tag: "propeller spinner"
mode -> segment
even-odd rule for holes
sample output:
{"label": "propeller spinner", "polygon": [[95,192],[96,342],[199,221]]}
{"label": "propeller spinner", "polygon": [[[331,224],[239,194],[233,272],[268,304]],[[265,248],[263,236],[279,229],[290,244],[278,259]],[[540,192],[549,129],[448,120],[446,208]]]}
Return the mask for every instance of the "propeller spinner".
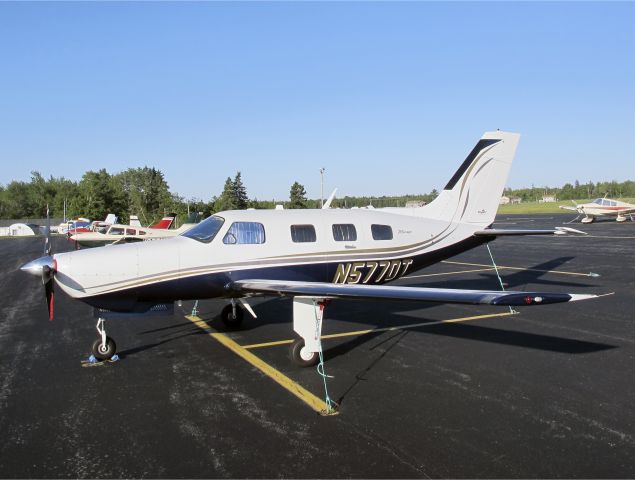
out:
{"label": "propeller spinner", "polygon": [[53,300],[54,296],[54,277],[57,267],[55,259],[52,256],[48,255],[39,258],[27,263],[19,268],[23,271],[41,278],[42,283],[45,288],[45,295],[47,302],[49,314],[49,320],[53,320],[54,314]]}

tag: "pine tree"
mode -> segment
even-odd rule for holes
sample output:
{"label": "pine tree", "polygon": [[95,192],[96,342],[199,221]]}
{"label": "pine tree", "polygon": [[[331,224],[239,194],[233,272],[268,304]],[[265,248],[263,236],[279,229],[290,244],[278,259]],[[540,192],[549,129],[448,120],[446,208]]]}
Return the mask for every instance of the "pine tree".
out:
{"label": "pine tree", "polygon": [[291,187],[290,192],[290,203],[288,208],[293,209],[303,209],[307,208],[307,203],[306,192],[304,186],[300,184],[296,181]]}
{"label": "pine tree", "polygon": [[240,172],[237,173],[233,181],[233,196],[235,207],[235,209],[247,209],[249,200],[244,185],[243,185]]}
{"label": "pine tree", "polygon": [[234,191],[234,183],[229,176],[225,181],[224,189],[222,193],[215,203],[214,208],[217,211],[236,210],[236,205]]}

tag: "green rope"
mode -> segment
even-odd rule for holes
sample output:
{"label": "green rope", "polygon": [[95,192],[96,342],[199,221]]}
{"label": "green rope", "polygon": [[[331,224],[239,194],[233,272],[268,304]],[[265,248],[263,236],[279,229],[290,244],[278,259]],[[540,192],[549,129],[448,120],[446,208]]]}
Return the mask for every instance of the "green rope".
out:
{"label": "green rope", "polygon": [[313,299],[315,317],[316,323],[316,335],[318,339],[319,345],[319,355],[320,361],[316,368],[317,372],[323,379],[325,394],[325,402],[327,406],[326,414],[334,413],[335,409],[336,402],[332,401],[328,393],[327,382],[326,378],[333,378],[333,376],[327,375],[325,372],[324,360],[323,355],[321,341],[320,329],[318,328],[321,322],[318,317],[317,308],[320,308],[316,301]]}
{"label": "green rope", "polygon": [[[489,244],[486,244],[487,249],[489,254],[498,279],[502,291],[505,291],[504,285],[497,266],[493,257],[492,253],[490,249]],[[509,309],[511,314],[517,313],[512,307],[510,304]]]}

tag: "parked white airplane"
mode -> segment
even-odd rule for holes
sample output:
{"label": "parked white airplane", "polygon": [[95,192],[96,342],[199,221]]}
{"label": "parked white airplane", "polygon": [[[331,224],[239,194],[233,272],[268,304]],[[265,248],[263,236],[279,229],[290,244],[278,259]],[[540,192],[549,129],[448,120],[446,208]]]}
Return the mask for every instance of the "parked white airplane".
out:
{"label": "parked white airplane", "polygon": [[84,247],[95,247],[102,246],[114,243],[121,243],[150,240],[162,239],[176,236],[186,231],[195,224],[184,224],[177,229],[158,228],[146,227],[134,227],[130,225],[117,224],[113,224],[104,232],[97,231],[76,233],[69,238]]}
{"label": "parked white airplane", "polygon": [[[381,299],[492,305],[537,305],[588,299],[598,295],[536,292],[472,290],[387,286],[383,284],[504,235],[532,235],[582,233],[562,226],[552,230],[500,230],[491,228],[519,139],[519,134],[497,131],[485,133],[436,199],[428,205],[419,208],[286,210],[253,210],[220,212],[210,217],[180,236],[158,242],[146,242],[47,255],[22,266],[22,270],[43,278],[51,319],[53,315],[53,280],[70,296],[98,308],[119,312],[144,312],[158,304],[180,300],[221,297],[232,301],[222,311],[222,320],[231,327],[240,323],[243,314],[237,299],[254,315],[246,300],[255,295],[279,295],[293,297],[293,327],[300,337],[291,346],[292,359],[299,365],[315,365],[319,356],[323,309],[326,301],[335,298]],[[92,345],[95,356],[100,359],[111,358],[116,349],[115,342],[105,334],[104,319],[100,317],[96,326],[101,337]]]}
{"label": "parked white airplane", "polygon": [[579,216],[586,215],[581,219],[581,223],[591,223],[598,217],[610,216],[615,217],[617,222],[622,222],[626,221],[628,216],[632,219],[632,214],[635,213],[635,205],[622,201],[605,198],[598,198],[591,202],[583,204],[576,204],[574,202],[575,207],[567,206],[560,206],[559,208],[578,212]]}
{"label": "parked white airplane", "polygon": [[[174,221],[176,216],[171,214],[155,224],[147,227],[142,227],[137,216],[131,215],[129,225],[112,222],[104,228],[91,228],[87,230],[73,232],[69,232],[69,236],[70,240],[74,241],[76,248],[83,247],[95,247],[102,246],[114,243],[122,243],[164,238],[175,236],[180,234],[193,226],[193,224],[184,224],[178,229],[171,230],[170,227]],[[109,214],[109,216],[116,218],[113,214]]]}

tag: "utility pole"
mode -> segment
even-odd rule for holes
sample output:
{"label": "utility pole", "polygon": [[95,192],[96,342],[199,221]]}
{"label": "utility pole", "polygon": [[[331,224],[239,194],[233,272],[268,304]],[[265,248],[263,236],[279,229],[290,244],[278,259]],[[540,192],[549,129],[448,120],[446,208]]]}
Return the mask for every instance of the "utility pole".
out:
{"label": "utility pole", "polygon": [[323,187],[323,180],[325,169],[323,166],[321,169],[320,167],[321,181],[321,208],[323,208],[324,202],[323,198],[324,194]]}

